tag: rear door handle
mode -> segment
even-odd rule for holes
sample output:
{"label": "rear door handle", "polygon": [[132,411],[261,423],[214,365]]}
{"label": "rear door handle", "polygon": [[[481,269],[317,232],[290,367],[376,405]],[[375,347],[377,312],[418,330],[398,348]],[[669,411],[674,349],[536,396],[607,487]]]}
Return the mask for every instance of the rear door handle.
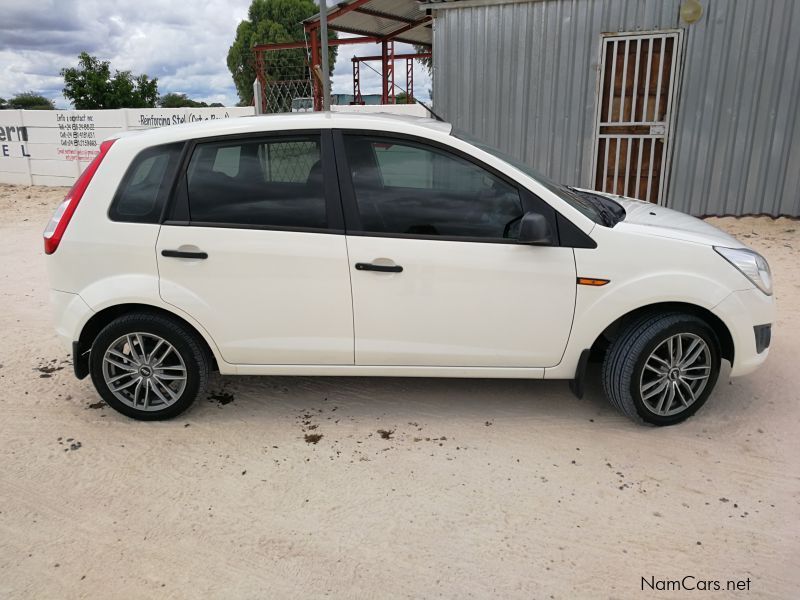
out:
{"label": "rear door handle", "polygon": [[360,262],[355,264],[356,270],[370,271],[387,272],[391,272],[398,273],[403,271],[403,267],[399,265],[383,265],[381,264],[367,263]]}
{"label": "rear door handle", "polygon": [[168,249],[164,249],[161,253],[164,257],[186,258],[195,259],[207,259],[209,255],[205,252],[200,252],[173,250]]}

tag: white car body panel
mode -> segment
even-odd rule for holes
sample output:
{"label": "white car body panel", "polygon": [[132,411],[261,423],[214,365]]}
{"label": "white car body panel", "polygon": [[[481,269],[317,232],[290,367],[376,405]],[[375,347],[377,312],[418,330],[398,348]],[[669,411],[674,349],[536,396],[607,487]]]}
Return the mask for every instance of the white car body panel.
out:
{"label": "white car body panel", "polygon": [[[355,321],[356,365],[371,365],[474,367],[547,367],[558,363],[568,340],[575,300],[575,269],[572,249],[528,246],[516,244],[486,243],[362,236],[348,236]],[[359,262],[394,263],[403,267],[403,273],[358,271],[352,265]]]}
{"label": "white car body panel", "polygon": [[641,234],[647,236],[653,236],[662,237],[701,244],[723,246],[733,248],[742,248],[747,247],[734,237],[706,222],[681,212],[635,199],[590,191],[591,193],[605,196],[612,199],[621,205],[626,211],[625,219],[614,228],[619,227],[621,231]]}
{"label": "white car body panel", "polygon": [[463,367],[396,366],[344,365],[323,365],[305,364],[303,365],[235,365],[225,374],[280,376],[341,376],[348,377],[367,376],[390,377],[426,377],[449,378],[492,378],[515,379],[543,379],[545,370],[544,368]]}
{"label": "white car body panel", "polygon": [[[631,311],[650,304],[678,301],[713,312],[729,329],[736,351],[731,375],[748,374],[766,359],[768,351],[756,353],[752,326],[775,322],[774,297],[765,295],[713,250],[712,245],[743,248],[740,242],[698,219],[650,204],[616,198],[629,214],[612,229],[597,224],[531,177],[497,157],[450,135],[450,125],[427,120],[373,115],[312,113],[203,122],[120,135],[89,185],[55,254],[47,256],[58,334],[67,344],[77,339],[91,316],[120,304],[143,304],[170,311],[190,323],[207,342],[223,374],[574,378],[580,356],[612,322]],[[253,132],[328,128],[377,130],[433,140],[471,155],[532,191],[597,243],[596,249],[548,248],[519,245],[376,237],[111,222],[108,206],[131,160],[144,148],[182,140]],[[160,250],[194,244],[214,258],[204,263],[160,258]],[[384,258],[404,266],[402,274],[352,271],[353,264]],[[604,287],[575,286],[575,276],[610,279]]]}
{"label": "white car body panel", "polygon": [[[598,249],[574,249],[578,276],[609,279],[610,283],[602,287],[578,286],[575,319],[569,345],[563,361],[557,368],[545,370],[545,378],[568,378],[574,374],[582,351],[590,347],[604,330],[622,316],[641,307],[668,302],[698,306],[715,314],[725,323],[729,330],[734,327],[730,314],[720,314],[714,309],[733,292],[754,290],[763,296],[767,304],[774,305],[772,299],[758,290],[740,273],[733,268],[709,246],[668,236],[652,236],[642,230],[649,226],[623,226],[624,221],[611,229],[598,226],[591,235],[598,243]],[[749,323],[749,337],[753,338],[752,325],[774,322],[774,316],[769,320]]]}
{"label": "white car body panel", "polygon": [[[344,235],[215,227],[192,227],[163,225],[157,246],[161,298],[170,305],[180,308],[204,324],[217,345],[224,361],[237,364],[317,364],[350,365],[354,364],[353,317],[346,245]],[[210,255],[208,259],[199,261],[161,256],[162,249],[196,250],[201,248]]]}
{"label": "white car body panel", "polygon": [[86,322],[94,313],[79,294],[50,289],[50,302],[56,328],[56,334],[66,351],[71,351],[73,342],[79,334]]}
{"label": "white car body panel", "polygon": [[732,336],[736,353],[730,373],[732,377],[737,377],[750,374],[763,364],[769,354],[769,347],[760,353],[756,351],[752,325],[775,323],[776,316],[775,304],[771,296],[767,296],[758,289],[754,288],[749,290],[733,292],[715,307],[713,311],[715,315],[719,316],[728,328]]}

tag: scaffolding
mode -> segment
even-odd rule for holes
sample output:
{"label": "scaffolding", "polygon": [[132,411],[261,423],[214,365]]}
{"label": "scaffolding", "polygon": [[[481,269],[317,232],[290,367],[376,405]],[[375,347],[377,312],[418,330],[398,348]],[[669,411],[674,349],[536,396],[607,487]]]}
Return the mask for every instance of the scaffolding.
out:
{"label": "scaffolding", "polygon": [[[396,95],[393,91],[399,88],[406,93],[407,103],[413,103],[414,93],[414,77],[413,70],[414,60],[431,58],[432,54],[428,52],[397,54],[393,54],[393,47],[390,60],[392,65],[390,74],[383,78],[385,84],[382,88],[382,104],[396,104]],[[353,67],[353,104],[363,105],[364,103],[361,91],[361,63],[379,61],[383,64],[384,59],[383,55],[361,57],[355,56],[351,59]],[[405,60],[405,89],[396,84],[394,78],[396,63]]]}

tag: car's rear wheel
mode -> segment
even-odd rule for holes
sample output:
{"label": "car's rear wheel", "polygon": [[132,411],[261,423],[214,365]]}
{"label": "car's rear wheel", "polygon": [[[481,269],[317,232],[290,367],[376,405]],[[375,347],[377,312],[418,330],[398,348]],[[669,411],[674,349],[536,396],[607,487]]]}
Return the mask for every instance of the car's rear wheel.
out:
{"label": "car's rear wheel", "polygon": [[90,355],[90,367],[93,383],[104,400],[117,411],[139,420],[158,420],[174,417],[188,408],[205,386],[209,369],[207,356],[201,341],[196,334],[170,318],[156,313],[136,312],[115,319],[100,332],[94,341]]}
{"label": "car's rear wheel", "polygon": [[717,336],[705,321],[693,315],[678,313],[647,315],[630,323],[610,345],[603,366],[603,384],[606,395],[616,408],[633,419],[655,425],[671,425],[682,421],[694,414],[706,402],[716,383],[720,368],[720,348]]}

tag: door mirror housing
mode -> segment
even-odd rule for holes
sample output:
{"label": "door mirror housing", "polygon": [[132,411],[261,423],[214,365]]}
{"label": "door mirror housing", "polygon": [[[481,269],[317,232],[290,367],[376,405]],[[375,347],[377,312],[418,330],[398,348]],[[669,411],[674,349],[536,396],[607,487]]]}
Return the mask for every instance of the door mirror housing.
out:
{"label": "door mirror housing", "polygon": [[526,212],[521,219],[518,241],[521,244],[549,246],[556,245],[555,237],[547,219],[544,215],[536,212]]}

